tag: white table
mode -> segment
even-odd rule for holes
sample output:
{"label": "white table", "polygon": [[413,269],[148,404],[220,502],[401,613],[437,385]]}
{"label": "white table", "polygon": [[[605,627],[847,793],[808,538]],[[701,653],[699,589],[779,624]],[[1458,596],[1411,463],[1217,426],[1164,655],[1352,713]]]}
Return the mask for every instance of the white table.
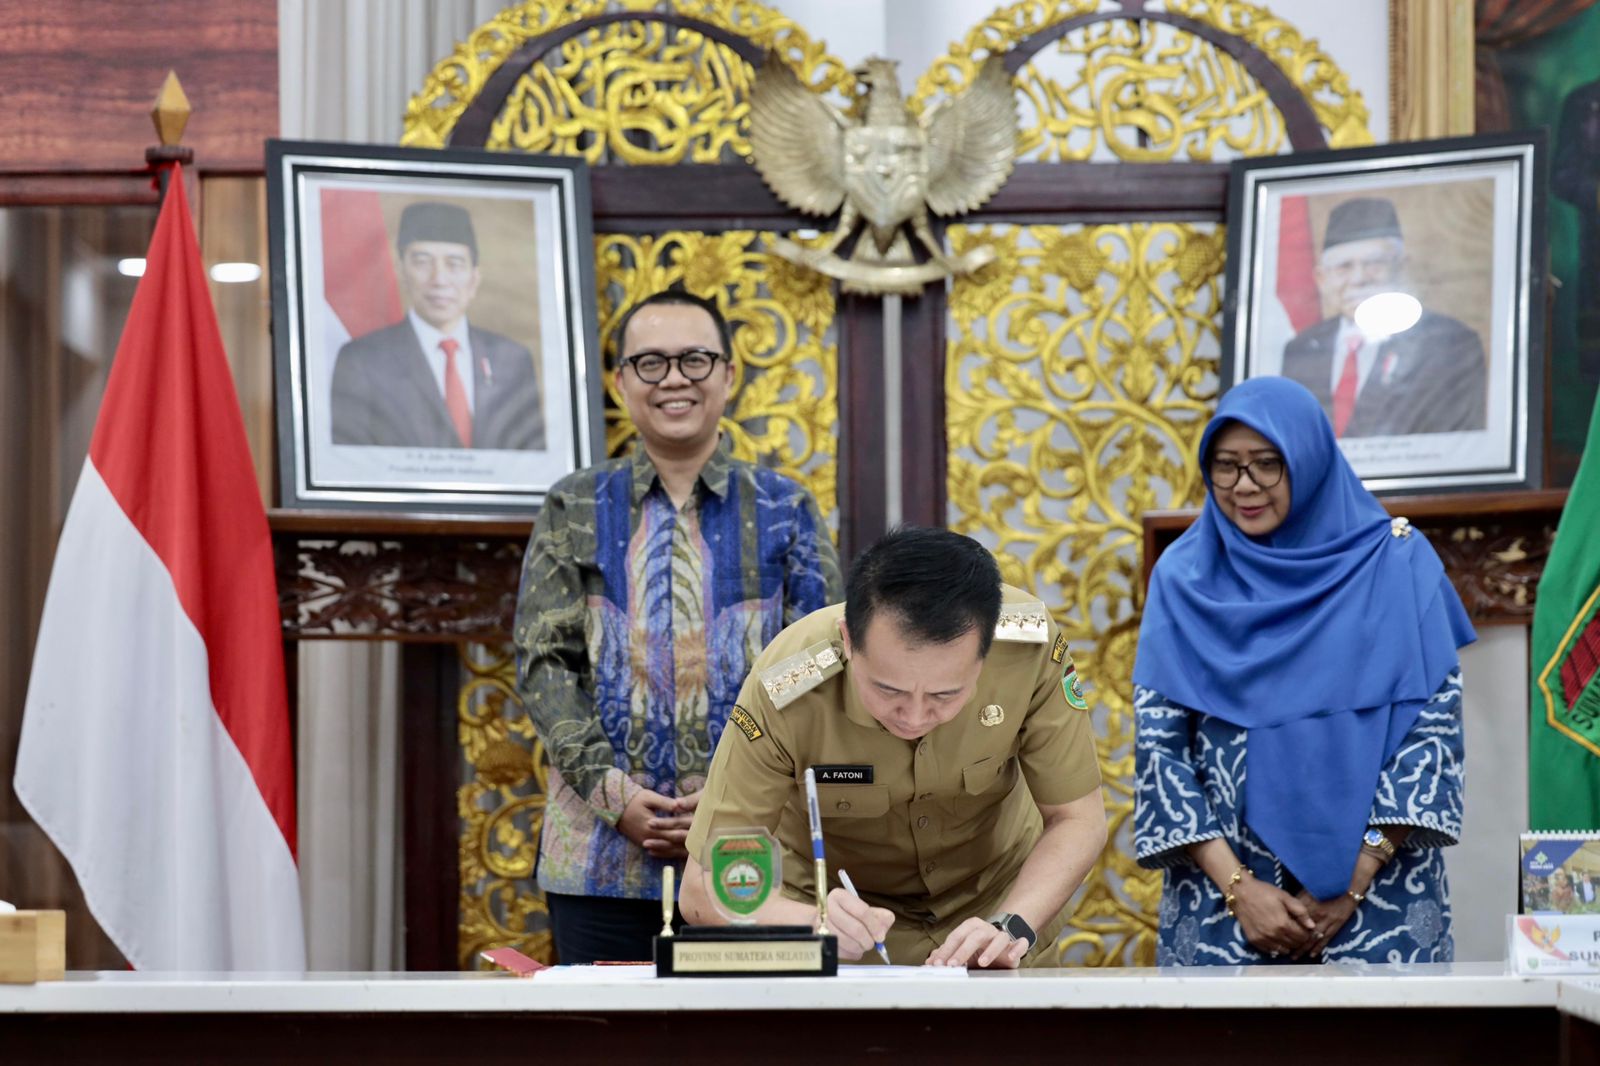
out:
{"label": "white table", "polygon": [[35,1056],[54,1064],[108,1056],[131,1060],[146,1052],[178,1061],[225,1052],[236,1061],[361,1058],[487,1062],[662,1061],[854,1062],[870,1048],[928,1061],[990,1059],[1003,1049],[1006,1061],[1244,1062],[1559,1062],[1564,1051],[1600,1055],[1600,980],[1521,978],[1489,963],[1403,967],[1285,967],[1231,970],[1036,970],[937,980],[839,978],[630,980],[596,971],[592,981],[520,979],[498,974],[189,974],[73,973],[64,982],[0,987],[0,1058],[8,1064]]}

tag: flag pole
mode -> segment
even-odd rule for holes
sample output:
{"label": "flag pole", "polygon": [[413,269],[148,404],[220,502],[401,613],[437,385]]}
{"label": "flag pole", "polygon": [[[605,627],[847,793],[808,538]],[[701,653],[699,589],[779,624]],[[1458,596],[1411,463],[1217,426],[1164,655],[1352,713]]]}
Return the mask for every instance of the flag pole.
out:
{"label": "flag pole", "polygon": [[140,970],[302,972],[306,964],[297,863],[293,757],[271,536],[189,206],[192,174],[172,173],[188,153],[175,143],[184,102],[170,77],[155,111],[162,147],[150,153],[151,177],[168,181],[111,368],[84,464],[61,530],[39,627],[11,785],[19,801],[72,866],[90,913],[131,964]]}

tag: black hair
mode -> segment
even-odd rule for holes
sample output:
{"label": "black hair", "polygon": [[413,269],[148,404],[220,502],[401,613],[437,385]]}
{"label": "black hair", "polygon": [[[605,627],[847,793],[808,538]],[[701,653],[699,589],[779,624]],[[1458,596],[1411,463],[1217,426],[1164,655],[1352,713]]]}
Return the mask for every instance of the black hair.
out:
{"label": "black hair", "polygon": [[692,306],[700,309],[709,315],[715,326],[720,339],[723,356],[731,363],[733,356],[731,329],[726,319],[714,301],[693,294],[678,286],[649,295],[627,310],[620,321],[616,334],[616,349],[619,362],[624,353],[627,329],[638,312],[650,306],[673,305]]}
{"label": "black hair", "polygon": [[885,535],[853,561],[846,590],[845,623],[852,643],[861,648],[870,622],[880,609],[893,614],[906,637],[916,644],[947,644],[976,629],[979,636],[979,658],[987,656],[1002,605],[1001,574],[993,555],[974,539],[948,530],[903,525]]}

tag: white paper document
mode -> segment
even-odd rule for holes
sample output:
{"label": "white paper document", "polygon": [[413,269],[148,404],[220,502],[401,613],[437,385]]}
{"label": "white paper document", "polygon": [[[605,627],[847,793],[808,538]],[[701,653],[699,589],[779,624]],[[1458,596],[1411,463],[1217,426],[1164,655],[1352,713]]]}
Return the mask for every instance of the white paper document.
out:
{"label": "white paper document", "polygon": [[839,977],[871,979],[908,979],[917,980],[963,978],[968,977],[968,970],[964,967],[894,965],[856,964],[841,964],[838,971]]}
{"label": "white paper document", "polygon": [[[610,965],[606,966],[558,966],[537,972],[532,979],[541,983],[608,983],[654,979],[657,975],[653,965]],[[965,979],[969,971],[963,967],[936,967],[903,965],[841,964],[838,971],[839,977],[848,979],[893,980],[920,980]]]}
{"label": "white paper document", "polygon": [[654,979],[656,975],[655,965],[608,965],[602,966],[586,965],[558,966],[536,972],[532,979],[541,983],[608,983]]}

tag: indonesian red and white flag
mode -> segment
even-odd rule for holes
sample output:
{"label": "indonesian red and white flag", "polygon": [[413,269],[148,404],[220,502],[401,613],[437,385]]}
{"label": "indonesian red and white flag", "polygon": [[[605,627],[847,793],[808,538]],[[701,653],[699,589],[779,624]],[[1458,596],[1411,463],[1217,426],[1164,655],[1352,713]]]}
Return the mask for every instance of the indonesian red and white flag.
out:
{"label": "indonesian red and white flag", "polygon": [[1321,301],[1316,276],[1317,259],[1307,196],[1283,196],[1279,213],[1276,281],[1262,307],[1265,334],[1272,336],[1291,337],[1323,319]]}
{"label": "indonesian red and white flag", "polygon": [[90,447],[59,541],[31,673],[14,784],[22,803],[70,861],[98,923],[136,968],[152,970],[303,971],[305,954],[296,863],[293,767],[272,547],[236,396],[210,299],[180,170],[174,166],[139,285],[112,368]]}

